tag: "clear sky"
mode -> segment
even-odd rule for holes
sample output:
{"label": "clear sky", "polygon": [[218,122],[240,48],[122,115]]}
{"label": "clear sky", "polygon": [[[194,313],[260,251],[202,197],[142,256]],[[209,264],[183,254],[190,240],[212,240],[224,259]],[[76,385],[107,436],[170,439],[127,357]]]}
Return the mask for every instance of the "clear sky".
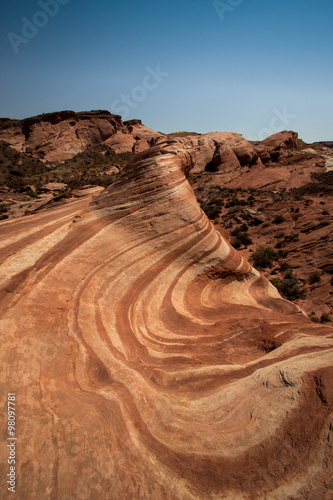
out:
{"label": "clear sky", "polygon": [[249,139],[261,139],[279,130],[296,130],[304,141],[333,140],[333,0],[323,0],[73,0],[1,0],[0,19],[1,72],[0,81],[0,117],[21,118],[64,109],[79,111],[94,109],[107,109],[128,119],[138,118],[150,128],[164,132],[185,130],[201,132],[216,131],[232,131],[240,133]]}

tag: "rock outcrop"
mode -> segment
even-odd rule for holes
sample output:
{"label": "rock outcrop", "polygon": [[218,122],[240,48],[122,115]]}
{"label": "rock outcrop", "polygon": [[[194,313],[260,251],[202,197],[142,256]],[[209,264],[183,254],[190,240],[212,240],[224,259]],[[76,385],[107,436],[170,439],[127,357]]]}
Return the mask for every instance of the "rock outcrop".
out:
{"label": "rock outcrop", "polygon": [[[17,494],[21,498],[39,498],[42,491],[50,498],[76,498],[229,499],[332,498],[333,329],[311,323],[299,308],[282,299],[272,285],[227,243],[201,210],[185,177],[196,168],[196,157],[202,158],[202,137],[166,140],[142,153],[124,168],[118,180],[89,203],[86,198],[31,216],[1,223],[1,303],[2,362],[8,366],[1,376],[1,394],[17,392],[19,452]],[[0,450],[6,464],[6,446]]]}
{"label": "rock outcrop", "polygon": [[[241,167],[251,167],[252,165],[263,166],[253,145],[249,142],[240,134],[228,132],[211,132],[199,136],[177,137],[173,137],[169,139],[169,144],[173,144],[170,141],[175,141],[175,144],[182,141],[189,145],[186,150],[191,159],[190,164],[192,165],[191,169],[192,173],[197,173],[205,171],[219,172],[232,171],[238,172]],[[155,144],[163,144],[167,137],[162,137],[156,140]]]}
{"label": "rock outcrop", "polygon": [[21,120],[0,119],[0,139],[19,151],[29,151],[49,161],[62,161],[67,160],[93,146],[100,144],[105,144],[113,148],[116,153],[131,151],[137,152],[148,148],[161,134],[147,128],[138,120],[123,122],[120,116],[112,114],[108,111],[99,110],[97,111],[84,112],[64,111],[45,114]]}
{"label": "rock outcrop", "polygon": [[297,148],[298,136],[297,132],[289,131],[284,131],[272,135],[268,137],[264,140],[255,148],[263,163],[267,163],[269,161],[275,162],[286,156],[286,152],[289,150],[293,150]]}

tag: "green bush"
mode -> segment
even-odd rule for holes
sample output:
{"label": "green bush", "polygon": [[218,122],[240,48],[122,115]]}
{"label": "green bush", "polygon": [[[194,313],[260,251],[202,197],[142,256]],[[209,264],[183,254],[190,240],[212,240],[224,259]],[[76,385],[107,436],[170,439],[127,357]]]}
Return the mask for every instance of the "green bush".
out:
{"label": "green bush", "polygon": [[252,257],[255,268],[256,267],[264,269],[268,267],[272,269],[274,261],[278,260],[279,256],[278,252],[276,252],[273,248],[269,247],[260,246],[253,252]]}
{"label": "green bush", "polygon": [[249,233],[245,232],[239,232],[236,237],[232,238],[230,243],[231,243],[232,246],[237,249],[244,245],[246,247],[254,242],[252,240],[250,237]]}
{"label": "green bush", "polygon": [[251,238],[248,232],[247,233],[248,227],[245,223],[241,225],[236,227],[231,233],[231,235],[235,237],[233,238],[232,238],[230,242],[233,247],[237,249],[243,246],[247,247],[249,245],[253,243]]}
{"label": "green bush", "polygon": [[299,299],[306,299],[306,292],[295,275],[294,275],[292,270],[288,270],[285,274],[283,278],[274,278],[271,280],[272,284],[276,287],[281,295],[288,300],[293,301]]}

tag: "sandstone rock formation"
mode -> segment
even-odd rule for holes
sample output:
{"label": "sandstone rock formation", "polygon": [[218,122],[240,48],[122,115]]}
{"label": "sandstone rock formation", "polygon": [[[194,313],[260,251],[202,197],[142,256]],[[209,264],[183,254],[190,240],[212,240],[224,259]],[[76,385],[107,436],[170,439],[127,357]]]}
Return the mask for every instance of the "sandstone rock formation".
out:
{"label": "sandstone rock formation", "polygon": [[294,149],[297,147],[298,133],[291,131],[283,131],[272,135],[263,140],[261,144],[272,150],[277,150]]}
{"label": "sandstone rock formation", "polygon": [[[246,140],[242,135],[236,133],[226,132],[211,132],[199,136],[177,137],[170,138],[169,141],[184,141],[191,146],[186,148],[186,154],[191,157],[191,171],[194,173],[205,171],[229,171],[238,172],[243,167],[251,167],[252,165],[263,166],[257,153],[253,145]],[[166,137],[160,137],[155,142],[155,144],[165,143]]]}
{"label": "sandstone rock formation", "polygon": [[286,155],[286,151],[295,149],[297,148],[298,134],[292,131],[284,131],[272,135],[268,137],[259,144],[255,148],[263,163],[275,162],[281,158]]}
{"label": "sandstone rock formation", "polygon": [[[140,154],[123,170],[118,180],[89,203],[87,197],[25,218],[1,223],[1,303],[2,361],[7,367],[1,376],[1,394],[17,393],[19,452],[17,498],[208,499],[332,499],[333,328],[312,324],[299,308],[282,299],[272,285],[228,244],[201,210],[186,179],[205,146],[201,137],[166,140]],[[0,451],[6,464],[5,446]]]}
{"label": "sandstone rock formation", "polygon": [[19,151],[30,151],[49,161],[63,161],[71,158],[77,154],[84,151],[89,147],[102,143],[110,146],[117,152],[131,151],[138,152],[150,146],[153,140],[162,135],[145,127],[140,120],[134,120],[123,123],[121,117],[117,115],[112,115],[109,111],[97,110],[99,111],[82,112],[64,111],[45,114],[21,120],[0,119],[0,140],[4,141]]}

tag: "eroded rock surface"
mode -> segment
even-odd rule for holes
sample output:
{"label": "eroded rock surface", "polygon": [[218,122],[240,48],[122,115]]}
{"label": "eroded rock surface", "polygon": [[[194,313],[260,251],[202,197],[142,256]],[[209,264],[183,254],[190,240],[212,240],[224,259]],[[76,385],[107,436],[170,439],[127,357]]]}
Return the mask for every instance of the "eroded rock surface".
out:
{"label": "eroded rock surface", "polygon": [[333,328],[311,323],[298,307],[282,299],[272,285],[231,247],[202,212],[185,177],[196,166],[195,160],[202,145],[202,137],[166,140],[142,153],[124,168],[118,180],[90,202],[86,198],[27,217],[1,223],[1,301],[2,361],[8,367],[1,375],[1,395],[16,391],[18,412],[19,464],[17,491],[18,498],[41,498],[41,492],[49,498],[254,499],[332,498]]}
{"label": "eroded rock surface", "polygon": [[142,125],[141,120],[132,120],[124,123],[119,115],[113,115],[108,111],[99,110],[87,112],[64,111],[46,114],[21,120],[0,119],[0,139],[19,151],[29,151],[40,156],[49,161],[62,161],[67,160],[93,146],[100,144],[105,144],[113,148],[116,153],[131,151],[137,152],[148,148],[156,138],[162,135]]}

